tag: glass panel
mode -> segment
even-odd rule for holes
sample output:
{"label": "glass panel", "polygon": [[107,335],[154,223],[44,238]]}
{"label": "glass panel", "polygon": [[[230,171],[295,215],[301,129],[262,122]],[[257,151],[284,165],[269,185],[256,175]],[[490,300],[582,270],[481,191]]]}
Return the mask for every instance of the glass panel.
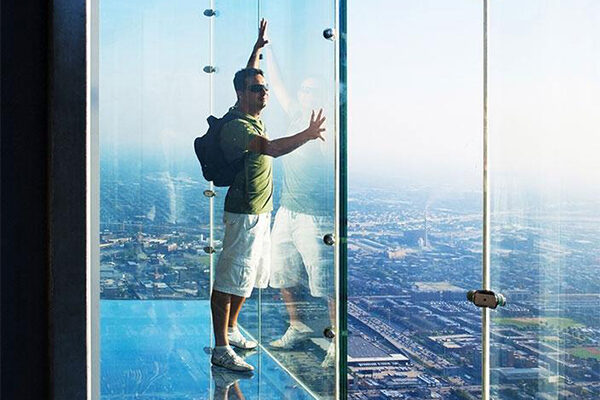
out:
{"label": "glass panel", "polygon": [[[180,2],[176,7],[160,2],[119,2],[103,0],[101,5],[100,68],[101,87],[100,106],[101,206],[101,283],[103,299],[208,298],[208,260],[201,250],[208,237],[207,210],[200,201],[205,183],[198,179],[198,163],[189,145],[198,133],[206,130],[207,98],[207,79],[199,72],[200,60],[207,52],[207,25],[198,24],[195,17],[180,17],[198,8],[193,2]],[[172,45],[173,40],[179,41],[176,47]]]}
{"label": "glass panel", "polygon": [[335,1],[311,1],[299,2],[261,1],[260,16],[268,20],[268,35],[270,43],[266,48],[261,66],[271,87],[269,105],[264,114],[270,137],[277,138],[296,134],[308,128],[312,112],[322,110],[326,119],[322,126],[326,128],[323,140],[313,140],[274,161],[274,178],[275,186],[270,287],[262,292],[261,315],[262,322],[261,341],[268,351],[319,398],[333,398],[336,392],[335,367],[335,342],[325,336],[325,332],[337,331],[335,314],[334,247],[324,243],[324,236],[334,233],[335,203],[335,147],[337,143],[337,133],[335,123],[336,92],[335,81],[335,42],[324,38],[324,30],[335,27]]}
{"label": "glass panel", "polygon": [[466,291],[481,287],[482,239],[482,127],[482,3],[472,1],[395,1],[378,2],[376,11],[370,2],[355,2],[349,7],[348,78],[348,149],[349,153],[348,258],[348,352],[349,398],[481,398],[481,312],[466,300]]}
{"label": "glass panel", "polygon": [[201,178],[192,145],[194,138],[207,130],[208,98],[208,80],[201,67],[208,54],[208,19],[202,16],[203,10],[196,1],[124,1],[102,0],[100,4],[99,82],[100,188],[101,386],[102,398],[126,398],[142,396],[157,398],[168,392],[170,396],[187,396],[188,392],[207,393],[210,385],[209,355],[201,349],[211,342],[208,300],[210,279],[209,260],[203,249],[209,242],[208,209],[202,193],[208,184]]}
{"label": "glass panel", "polygon": [[508,305],[492,313],[491,350],[492,397],[499,399],[596,399],[600,397],[599,381],[600,283],[598,279],[600,238],[599,222],[600,174],[598,127],[600,123],[600,40],[600,4],[595,1],[508,1],[492,2],[490,44],[490,136],[492,140],[492,279],[493,288],[507,297]]}

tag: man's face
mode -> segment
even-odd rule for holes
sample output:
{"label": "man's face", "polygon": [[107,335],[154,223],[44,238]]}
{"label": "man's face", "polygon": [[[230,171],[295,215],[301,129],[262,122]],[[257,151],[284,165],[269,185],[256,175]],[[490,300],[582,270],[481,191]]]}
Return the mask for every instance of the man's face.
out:
{"label": "man's face", "polygon": [[238,93],[240,103],[247,109],[255,112],[263,109],[266,107],[269,95],[265,80],[262,75],[255,75],[246,79],[246,83],[245,90]]}

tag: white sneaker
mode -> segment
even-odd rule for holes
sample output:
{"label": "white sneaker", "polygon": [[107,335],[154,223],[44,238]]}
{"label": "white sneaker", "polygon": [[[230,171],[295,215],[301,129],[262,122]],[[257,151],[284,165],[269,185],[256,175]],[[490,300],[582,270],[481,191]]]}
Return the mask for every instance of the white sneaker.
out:
{"label": "white sneaker", "polygon": [[235,328],[237,329],[228,331],[228,338],[229,344],[241,349],[247,350],[256,348],[258,344],[254,341],[246,339],[239,330],[239,329]]}
{"label": "white sneaker", "polygon": [[327,351],[327,353],[321,365],[322,368],[331,368],[334,366],[335,360],[335,343],[331,342]]}
{"label": "white sneaker", "polygon": [[290,325],[284,335],[279,339],[270,342],[270,346],[280,349],[292,349],[300,343],[308,339],[311,331],[302,331],[295,327]]}
{"label": "white sneaker", "polygon": [[246,362],[231,349],[226,349],[228,350],[218,352],[213,350],[211,358],[211,364],[219,366],[235,371],[253,371],[254,367]]}

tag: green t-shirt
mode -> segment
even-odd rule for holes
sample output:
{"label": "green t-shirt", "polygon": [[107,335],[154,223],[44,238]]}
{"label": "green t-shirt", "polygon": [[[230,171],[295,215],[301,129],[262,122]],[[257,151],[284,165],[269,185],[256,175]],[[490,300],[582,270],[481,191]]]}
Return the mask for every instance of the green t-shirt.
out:
{"label": "green t-shirt", "polygon": [[243,214],[258,214],[273,211],[273,186],[272,157],[252,152],[247,150],[249,142],[258,135],[267,137],[265,127],[262,121],[240,111],[233,107],[228,111],[239,118],[226,123],[221,130],[221,145],[226,159],[231,162],[244,156],[244,167],[236,176],[233,183],[229,188],[226,196],[224,209],[228,212]]}

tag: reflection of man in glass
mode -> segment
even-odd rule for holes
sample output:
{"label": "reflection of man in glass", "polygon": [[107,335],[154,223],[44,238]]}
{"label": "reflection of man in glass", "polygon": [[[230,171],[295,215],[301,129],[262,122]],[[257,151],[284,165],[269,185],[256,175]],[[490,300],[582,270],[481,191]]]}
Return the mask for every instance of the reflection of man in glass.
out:
{"label": "reflection of man in glass", "polygon": [[221,368],[212,366],[211,373],[214,384],[214,391],[211,400],[244,400],[245,397],[241,390],[239,383],[239,379],[249,379],[253,376],[246,374],[240,374],[239,372],[231,371]]}
{"label": "reflection of man in glass", "polygon": [[[244,166],[236,176],[226,195],[224,213],[225,230],[222,251],[215,268],[215,276],[211,304],[216,345],[211,358],[213,364],[239,371],[251,371],[253,367],[236,354],[229,345],[247,350],[256,347],[257,343],[244,338],[237,326],[237,319],[245,298],[250,297],[253,287],[266,287],[270,269],[270,214],[272,210],[273,184],[271,158],[284,155],[317,138],[323,139],[322,134],[325,130],[322,126],[325,120],[321,110],[317,115],[313,112],[302,130],[293,135],[273,140],[268,139],[260,114],[267,104],[268,90],[262,70],[252,67],[239,70],[233,79],[238,103],[228,111],[236,118],[224,125],[221,131],[221,146],[226,158],[230,163],[243,158]],[[261,20],[259,36],[249,61],[248,66],[258,65],[258,55],[267,42],[265,38],[266,22]]]}
{"label": "reflection of man in glass", "polygon": [[[290,325],[282,337],[270,343],[273,348],[290,349],[309,338],[312,331],[303,321],[297,306],[301,293],[300,288],[307,279],[310,296],[327,299],[330,319],[333,325],[335,313],[335,305],[333,299],[333,249],[323,244],[323,237],[333,230],[334,195],[333,142],[314,141],[282,159],[283,179],[280,207],[277,211],[272,232],[272,253],[270,286],[280,289],[290,320]],[[287,117],[288,124],[287,133],[297,131],[315,108],[324,108],[327,112],[324,82],[315,77],[302,78],[295,99],[290,95],[282,81],[270,47],[267,47],[265,60],[268,74],[273,86],[273,90]],[[335,347],[332,341],[322,365],[327,368],[333,365],[335,353]]]}

